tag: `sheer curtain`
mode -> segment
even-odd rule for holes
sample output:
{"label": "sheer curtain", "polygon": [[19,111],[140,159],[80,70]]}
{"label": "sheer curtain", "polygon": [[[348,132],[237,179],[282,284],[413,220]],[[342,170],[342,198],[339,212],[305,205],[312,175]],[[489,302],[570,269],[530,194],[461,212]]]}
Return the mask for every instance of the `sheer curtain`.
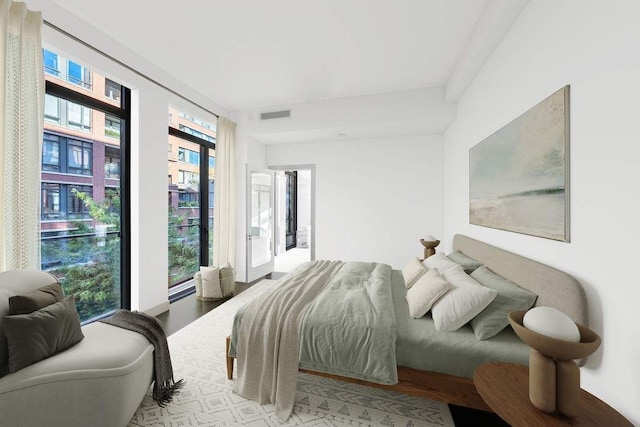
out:
{"label": "sheer curtain", "polygon": [[0,0],[0,48],[5,49],[0,55],[0,260],[0,271],[11,269],[40,269],[39,229],[41,146],[43,124],[44,80],[42,58],[41,31],[42,21],[41,13],[27,10],[25,3]]}
{"label": "sheer curtain", "polygon": [[236,123],[220,116],[217,121],[216,140],[216,160],[214,206],[214,239],[213,261],[215,266],[222,267],[228,262],[235,268],[236,264],[235,256],[236,244],[235,236],[236,220],[235,208],[236,198],[235,177],[236,173],[235,156],[235,137]]}

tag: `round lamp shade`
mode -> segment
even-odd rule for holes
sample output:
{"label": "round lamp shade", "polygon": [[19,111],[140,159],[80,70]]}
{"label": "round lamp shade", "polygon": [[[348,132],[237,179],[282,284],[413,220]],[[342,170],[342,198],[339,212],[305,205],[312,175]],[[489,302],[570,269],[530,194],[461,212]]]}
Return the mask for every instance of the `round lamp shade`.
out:
{"label": "round lamp shade", "polygon": [[423,239],[424,241],[429,242],[435,242],[437,240],[434,236],[430,235],[426,235]]}
{"label": "round lamp shade", "polygon": [[580,342],[580,333],[575,323],[565,314],[555,308],[547,307],[535,307],[526,312],[523,319],[523,323],[525,327],[539,334],[565,341],[576,342]]}
{"label": "round lamp shade", "polygon": [[514,331],[524,342],[543,355],[561,360],[581,359],[590,355],[600,346],[601,340],[599,336],[590,329],[582,325],[577,324],[580,335],[580,342],[574,342],[552,338],[533,331],[524,326],[523,321],[526,311],[513,311],[508,314],[510,324]]}

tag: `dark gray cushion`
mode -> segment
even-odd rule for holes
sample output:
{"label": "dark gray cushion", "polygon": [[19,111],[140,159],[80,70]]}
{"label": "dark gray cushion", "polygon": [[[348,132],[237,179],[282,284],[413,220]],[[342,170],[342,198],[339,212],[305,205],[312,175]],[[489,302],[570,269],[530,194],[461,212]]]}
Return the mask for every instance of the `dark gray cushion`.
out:
{"label": "dark gray cushion", "polygon": [[505,328],[509,324],[508,317],[508,312],[516,310],[527,310],[533,306],[538,296],[525,289],[519,287],[514,283],[509,280],[502,277],[493,272],[483,265],[470,275],[481,284],[497,291],[497,295],[493,301],[481,312],[476,317],[471,320],[471,325],[478,340],[486,340],[496,335]]}
{"label": "dark gray cushion", "polygon": [[471,274],[475,270],[483,265],[482,263],[474,259],[467,256],[458,250],[457,250],[446,256],[451,260],[462,266],[467,274]]}
{"label": "dark gray cushion", "polygon": [[41,360],[54,355],[72,346],[84,338],[80,325],[80,320],[75,307],[74,297],[70,296],[58,302],[31,313],[3,317],[2,322],[8,345],[9,361],[9,371],[12,373]]}
{"label": "dark gray cushion", "polygon": [[22,295],[16,295],[9,298],[9,314],[14,315],[27,314],[43,308],[60,301],[64,298],[63,289],[59,283],[53,283],[48,285],[44,286]]}

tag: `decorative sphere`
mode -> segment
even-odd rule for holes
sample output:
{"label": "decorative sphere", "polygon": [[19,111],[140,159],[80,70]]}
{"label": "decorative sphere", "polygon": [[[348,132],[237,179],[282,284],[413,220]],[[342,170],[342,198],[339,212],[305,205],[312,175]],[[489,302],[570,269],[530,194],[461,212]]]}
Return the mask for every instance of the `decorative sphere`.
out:
{"label": "decorative sphere", "polygon": [[580,333],[576,325],[567,315],[556,309],[549,307],[535,307],[525,313],[523,320],[523,326],[536,333],[557,339],[572,342],[580,342]]}

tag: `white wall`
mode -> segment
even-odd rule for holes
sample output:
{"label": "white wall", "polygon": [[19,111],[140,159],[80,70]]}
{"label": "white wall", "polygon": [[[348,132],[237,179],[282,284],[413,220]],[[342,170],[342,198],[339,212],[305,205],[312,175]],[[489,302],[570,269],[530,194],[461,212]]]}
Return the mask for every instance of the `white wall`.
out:
{"label": "white wall", "polygon": [[[170,104],[190,114],[208,121],[216,121],[212,115],[97,53],[73,41],[48,27],[43,26],[43,42],[45,46],[61,53],[66,57],[75,59],[92,69],[132,89],[131,216],[132,309],[157,313],[169,308],[168,297],[167,201],[168,145],[168,108]],[[194,92],[181,83],[173,80],[154,69],[127,49],[98,33],[91,27],[50,2],[42,0],[28,0],[29,9],[42,10],[44,18],[115,57],[138,66],[138,70],[166,78],[162,83],[182,93]],[[228,114],[225,109],[208,101],[205,107],[224,115]]]}
{"label": "white wall", "polygon": [[[444,135],[445,153],[444,242],[450,246],[452,234],[463,233],[555,266],[575,276],[586,289],[590,305],[591,327],[602,336],[602,345],[582,371],[582,386],[610,404],[636,424],[640,426],[640,323],[637,318],[637,308],[640,297],[637,275],[637,245],[640,240],[640,211],[636,187],[640,182],[640,130],[638,126],[640,90],[640,26],[637,21],[640,11],[640,2],[620,0],[613,2],[573,0],[561,2],[536,0],[529,3],[460,101],[456,120]],[[471,225],[468,220],[468,149],[567,83],[571,85],[570,113],[571,121],[570,153],[571,243],[564,243]]]}
{"label": "white wall", "polygon": [[339,259],[349,261],[376,261],[388,263],[396,268],[402,268],[412,257],[421,256],[423,250],[418,240],[426,234],[442,236],[442,200],[443,172],[442,168],[443,150],[441,136],[417,136],[318,143],[273,145],[267,146],[267,165],[272,166],[302,164],[315,164],[316,184],[316,259]]}

